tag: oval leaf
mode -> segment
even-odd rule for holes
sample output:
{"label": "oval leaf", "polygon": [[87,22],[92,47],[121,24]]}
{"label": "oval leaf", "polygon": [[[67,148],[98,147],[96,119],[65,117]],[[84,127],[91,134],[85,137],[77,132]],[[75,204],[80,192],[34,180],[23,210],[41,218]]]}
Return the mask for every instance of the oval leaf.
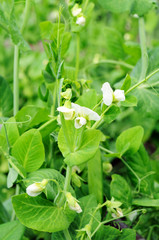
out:
{"label": "oval leaf", "polygon": [[63,230],[69,227],[70,223],[73,221],[74,217],[74,212],[68,209],[67,207],[64,211],[64,209],[60,207],[54,206],[53,203],[47,200],[40,197],[31,197],[26,194],[23,194],[15,196],[12,199],[13,206],[17,216],[21,223],[28,227],[39,231],[50,232],[55,232]]}
{"label": "oval leaf", "polygon": [[13,146],[12,152],[13,158],[14,156],[17,160],[24,168],[27,172],[32,172],[36,170],[41,166],[44,161],[45,157],[44,147],[43,145],[41,136],[38,130],[33,129],[26,132],[18,138],[18,139]]}
{"label": "oval leaf", "polygon": [[118,152],[122,155],[126,153],[127,154],[133,154],[138,151],[139,148],[143,137],[144,131],[142,127],[140,126],[135,126],[137,127],[130,128],[121,133],[117,139],[116,144],[116,148]]}

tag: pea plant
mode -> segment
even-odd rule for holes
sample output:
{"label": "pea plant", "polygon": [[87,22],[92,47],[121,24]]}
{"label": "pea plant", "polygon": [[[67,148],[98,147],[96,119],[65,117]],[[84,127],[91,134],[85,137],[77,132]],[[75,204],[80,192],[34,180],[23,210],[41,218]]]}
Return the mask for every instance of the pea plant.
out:
{"label": "pea plant", "polygon": [[159,233],[159,220],[158,213],[159,203],[158,144],[159,96],[158,92],[159,62],[159,44],[155,30],[158,25],[158,16],[157,1],[153,0],[104,0],[93,1],[89,0],[49,1],[36,1],[2,0],[0,4],[0,17],[2,52],[0,56],[2,68],[0,80],[0,191],[0,239],[13,240],[41,239],[48,240],[77,239],[82,240],[91,239],[98,240],[108,239],[113,240],[158,239]]}

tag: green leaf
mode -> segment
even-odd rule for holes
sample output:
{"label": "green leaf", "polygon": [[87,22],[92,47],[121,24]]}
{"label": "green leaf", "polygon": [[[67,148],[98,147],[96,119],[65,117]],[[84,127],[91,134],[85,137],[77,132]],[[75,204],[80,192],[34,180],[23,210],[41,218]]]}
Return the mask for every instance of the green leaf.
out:
{"label": "green leaf", "polygon": [[61,56],[63,57],[67,51],[69,47],[71,40],[72,37],[70,32],[65,32],[63,35],[61,46]]}
{"label": "green leaf", "polygon": [[98,149],[94,157],[89,161],[88,162],[88,181],[89,193],[95,195],[98,202],[101,203],[103,202],[103,172],[101,158],[101,154],[99,149]]}
{"label": "green leaf", "polygon": [[[65,179],[63,175],[58,172],[57,170],[53,169],[39,169],[39,170],[29,174],[26,180],[24,180],[26,187],[30,185],[35,182],[40,182],[44,179],[52,179],[56,180],[59,184],[62,190],[64,187],[64,183]],[[46,189],[46,194],[48,199],[50,200],[54,200],[58,192],[57,185],[55,184],[56,183],[51,181],[47,184]],[[70,186],[69,192],[70,191],[73,196],[75,195],[74,192]]]}
{"label": "green leaf", "polygon": [[[149,157],[142,143],[138,151],[138,152],[132,155],[127,156],[126,161],[129,166],[130,166],[140,179],[144,178],[143,179],[140,184],[140,192],[148,194],[152,194],[153,190],[153,179],[151,170],[151,165]],[[138,184],[138,180],[137,179],[132,172],[129,171],[129,175],[132,182],[135,186]]]}
{"label": "green leaf", "polygon": [[43,101],[47,102],[49,93],[49,90],[47,88],[45,83],[43,82],[39,87],[38,91],[40,99]]}
{"label": "green leaf", "polygon": [[121,102],[121,105],[125,107],[132,107],[137,106],[137,98],[135,96],[131,95],[127,95],[125,99],[125,101]]}
{"label": "green leaf", "polygon": [[43,145],[41,136],[38,130],[32,129],[20,136],[13,146],[12,150],[12,154],[17,160],[24,168],[27,172],[32,172],[36,170],[41,166],[45,159],[45,154],[44,147]]}
{"label": "green leaf", "polygon": [[[7,120],[6,124],[5,124],[7,132],[9,143],[11,147],[16,141],[19,137],[19,133],[18,129],[17,124],[14,117],[12,117],[8,120]],[[6,137],[5,132],[4,126],[2,126],[1,133],[4,137]]]}
{"label": "green leaf", "polygon": [[13,95],[9,85],[6,80],[2,77],[0,75],[0,110],[1,114],[0,115],[2,115],[6,117],[6,116],[10,115],[11,112],[13,107]]}
{"label": "green leaf", "polygon": [[70,223],[73,221],[74,217],[74,212],[67,208],[65,208],[65,210],[61,207],[54,206],[53,203],[47,200],[40,197],[31,197],[26,194],[23,194],[12,197],[12,201],[14,209],[18,218],[21,222],[23,224],[29,228],[40,231],[49,232],[55,232],[63,230],[69,227]]}
{"label": "green leaf", "polygon": [[116,200],[122,202],[123,205],[122,206],[126,208],[129,208],[131,206],[132,202],[132,194],[131,189],[126,180],[122,177],[120,175],[114,174],[113,176],[112,174],[112,179],[110,187],[111,197],[114,197],[115,199]]}
{"label": "green leaf", "polygon": [[24,227],[19,221],[13,221],[11,222],[5,223],[0,225],[0,239],[3,240],[11,240],[15,239],[17,240],[21,240],[24,233],[25,228]]}
{"label": "green leaf", "polygon": [[57,119],[56,118],[54,119],[55,118],[51,119],[43,124],[39,129],[40,135],[41,133],[42,138],[44,138],[48,136],[56,129],[58,125],[57,123]]}
{"label": "green leaf", "polygon": [[119,240],[136,240],[136,231],[132,229],[127,228],[123,228],[121,232],[121,234]]}
{"label": "green leaf", "polygon": [[134,199],[132,203],[134,205],[148,207],[159,207],[159,199],[155,199],[145,198],[140,198],[138,199]]}
{"label": "green leaf", "polygon": [[[77,230],[78,229],[84,228],[86,224],[88,224],[91,218],[91,214],[93,214],[95,209],[96,209],[97,205],[97,201],[94,195],[92,194],[83,197],[79,199],[80,205],[83,211],[82,214],[77,216],[74,221],[77,226]],[[91,231],[93,232],[98,225],[98,223],[94,218],[92,225]],[[97,211],[95,215],[95,217],[99,222],[101,219],[100,211]]]}
{"label": "green leaf", "polygon": [[142,127],[140,126],[135,126],[137,127],[130,128],[121,133],[118,137],[116,141],[116,148],[118,152],[122,155],[126,153],[128,155],[133,154],[138,151],[139,148],[143,137],[144,132]]}
{"label": "green leaf", "polygon": [[114,105],[112,105],[112,107],[108,110],[104,116],[104,122],[106,122],[108,124],[115,120],[120,113],[120,108],[118,106]]}
{"label": "green leaf", "polygon": [[132,14],[136,14],[140,16],[142,16],[148,12],[150,12],[148,11],[152,8],[153,4],[154,2],[155,4],[155,0],[134,0],[134,2],[132,6],[131,11]]}
{"label": "green leaf", "polygon": [[124,45],[122,35],[121,37],[120,31],[119,33],[116,29],[112,28],[106,27],[104,29],[104,33],[107,49],[108,55],[109,53],[110,57],[112,57],[119,60],[119,59],[123,59],[125,55],[124,49]]}
{"label": "green leaf", "polygon": [[[2,151],[3,152],[7,152],[8,148],[6,138],[4,136],[0,135],[0,153]],[[1,151],[1,149],[2,149],[2,150]]]}
{"label": "green leaf", "polygon": [[135,1],[133,0],[110,0],[112,1],[108,0],[98,0],[99,4],[100,3],[102,7],[108,11],[110,11],[116,13],[121,13],[127,11],[129,11],[131,7],[133,2]]}
{"label": "green leaf", "polygon": [[113,227],[109,226],[101,226],[97,232],[95,236],[95,239],[102,240],[106,239],[107,240],[118,240],[120,236],[120,231],[117,229]]}
{"label": "green leaf", "polygon": [[0,224],[6,222],[8,222],[10,219],[10,217],[8,213],[2,203],[0,201]]}
{"label": "green leaf", "polygon": [[7,178],[7,187],[10,188],[12,187],[14,183],[17,179],[18,175],[17,171],[13,168],[9,168],[9,172]]}
{"label": "green leaf", "polygon": [[81,138],[80,144],[79,146],[77,142],[75,142],[74,135],[72,137],[72,133],[71,131],[69,132],[70,136],[70,138],[74,138],[69,142],[73,144],[73,150],[71,153],[67,145],[67,142],[64,136],[62,128],[59,133],[58,141],[59,147],[65,158],[65,163],[71,166],[75,165],[79,165],[91,159],[95,154],[98,148],[100,140],[101,140],[101,133],[99,130],[89,129],[84,131]]}
{"label": "green leaf", "polygon": [[56,233],[52,233],[51,238],[51,240],[65,240],[65,237],[63,232],[54,232]]}
{"label": "green leaf", "polygon": [[30,48],[28,44],[24,39],[17,25],[14,12],[14,8],[13,8],[11,13],[10,16],[9,27],[11,38],[15,46],[16,44],[21,50],[26,51],[30,50]]}
{"label": "green leaf", "polygon": [[44,108],[42,108],[30,105],[31,106],[26,106],[21,109],[16,115],[15,118],[17,122],[22,122],[20,126],[19,127],[19,132],[22,133],[27,130],[31,128],[39,126],[40,124],[45,122],[49,120],[49,116],[48,118],[49,113],[48,109]]}
{"label": "green leaf", "polygon": [[94,89],[90,89],[86,91],[85,91],[82,96],[80,96],[76,102],[78,104],[81,106],[82,106],[92,109],[97,103],[97,94],[95,90]]}
{"label": "green leaf", "polygon": [[127,74],[124,80],[123,84],[121,88],[122,91],[123,89],[125,93],[130,87],[131,85],[131,78],[129,74]]}
{"label": "green leaf", "polygon": [[17,173],[23,178],[27,177],[26,176],[26,172],[24,168],[17,160],[16,158],[15,160],[15,158],[11,156],[7,156],[7,159],[10,164]]}

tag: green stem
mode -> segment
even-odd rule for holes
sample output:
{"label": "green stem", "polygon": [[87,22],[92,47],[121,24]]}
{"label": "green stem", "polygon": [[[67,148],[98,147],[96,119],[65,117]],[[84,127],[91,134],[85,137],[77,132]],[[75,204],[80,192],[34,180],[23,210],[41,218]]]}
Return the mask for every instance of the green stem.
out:
{"label": "green stem", "polygon": [[129,89],[128,90],[125,94],[126,95],[127,94],[139,86],[143,83],[145,82],[154,75],[158,72],[159,72],[159,68],[157,69],[146,77],[146,78],[143,79],[139,82],[133,86]]}
{"label": "green stem", "polygon": [[129,69],[133,69],[134,67],[134,66],[124,62],[120,61],[119,61],[108,59],[104,60],[102,60],[96,63],[94,63],[90,64],[85,67],[84,66],[84,70],[85,70],[91,67],[92,66],[105,63],[108,64],[120,65],[125,67]]}
{"label": "green stem", "polygon": [[72,239],[69,233],[68,229],[64,230],[63,231],[64,235],[66,240],[72,240]]}
{"label": "green stem", "polygon": [[[20,189],[19,184],[16,184],[16,188],[15,195],[18,195],[20,191]],[[14,221],[16,215],[15,214],[14,208],[13,210],[11,218],[11,221]]]}
{"label": "green stem", "polygon": [[111,105],[107,107],[103,113],[102,112],[101,117],[99,121],[95,122],[95,123],[92,127],[92,129],[96,129],[98,126],[99,128],[99,126],[103,120],[104,114],[111,108],[112,104]]}
{"label": "green stem", "polygon": [[145,18],[141,17],[139,19],[139,35],[140,39],[141,53],[142,57],[141,55],[142,60],[141,65],[142,63],[141,68],[140,80],[145,78],[146,76],[146,74],[148,66],[148,57],[146,43],[146,39],[145,28],[144,19]]}
{"label": "green stem", "polygon": [[77,81],[79,69],[79,64],[80,50],[80,34],[78,33],[76,33],[76,44],[77,42],[76,49],[76,66],[75,77],[75,81]]}
{"label": "green stem", "polygon": [[102,98],[101,101],[95,105],[93,109],[92,108],[93,112],[99,105],[102,105],[100,104],[104,101],[103,100]]}
{"label": "green stem", "polygon": [[64,187],[64,191],[67,192],[65,191],[69,191],[70,184],[72,171],[72,167],[68,166],[67,165],[66,175]]}
{"label": "green stem", "polygon": [[[14,85],[13,88],[14,89],[13,104],[14,104],[13,109],[14,116],[15,116],[19,109],[19,77],[18,79],[19,73],[19,48],[16,44],[14,47],[14,61],[13,78]],[[29,11],[31,0],[26,0],[26,2],[24,12],[24,17],[21,29],[21,33],[23,33],[28,19],[29,13]]]}
{"label": "green stem", "polygon": [[100,149],[107,153],[112,154],[113,154],[113,152],[101,146],[99,146]]}
{"label": "green stem", "polygon": [[26,2],[24,12],[24,17],[23,22],[21,28],[21,33],[23,34],[28,21],[29,16],[30,12],[30,8],[31,0],[26,0]]}
{"label": "green stem", "polygon": [[13,86],[14,90],[12,91],[14,91],[13,100],[13,107],[14,105],[13,110],[14,116],[15,116],[19,109],[19,81],[18,77],[19,73],[19,48],[16,44],[14,47],[14,63],[13,76],[14,82]]}

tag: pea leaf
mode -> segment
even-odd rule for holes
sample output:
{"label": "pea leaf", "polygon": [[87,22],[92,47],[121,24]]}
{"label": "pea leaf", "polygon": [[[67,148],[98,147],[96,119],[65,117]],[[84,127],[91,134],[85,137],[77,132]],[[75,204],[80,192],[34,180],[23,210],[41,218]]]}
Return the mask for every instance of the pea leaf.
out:
{"label": "pea leaf", "polygon": [[112,197],[116,198],[114,199],[123,203],[123,207],[128,208],[131,206],[132,202],[132,194],[131,189],[126,180],[122,177],[120,175],[114,174],[112,177],[112,179],[110,187],[111,197]]}
{"label": "pea leaf", "polygon": [[[18,129],[17,124],[14,117],[12,117],[8,120],[7,120],[6,124],[6,128],[9,142],[10,146],[12,146],[19,137],[19,133]],[[5,134],[4,126],[2,126],[1,133],[4,137],[6,137]]]}
{"label": "pea leaf", "polygon": [[20,136],[13,146],[12,150],[12,154],[17,160],[24,168],[27,172],[32,172],[36,170],[41,166],[44,161],[45,157],[44,147],[43,145],[41,136],[38,130],[32,129]]}
{"label": "pea leaf", "polygon": [[148,12],[149,12],[149,11],[152,7],[155,2],[154,0],[134,0],[134,2],[131,9],[131,13],[134,14],[139,14],[137,15],[142,16]]}
{"label": "pea leaf", "polygon": [[67,142],[67,141],[64,136],[62,128],[61,129],[59,133],[58,140],[59,147],[65,158],[65,163],[71,166],[76,165],[78,165],[88,161],[89,160],[94,156],[98,148],[100,140],[101,140],[101,132],[98,130],[91,129],[85,130],[81,137],[80,145],[78,145],[78,141],[75,141],[74,136],[74,134],[72,137],[72,133],[70,130],[69,135],[72,140],[70,142],[73,146],[72,152],[71,153],[68,147]]}
{"label": "pea leaf", "polygon": [[117,150],[121,155],[126,154],[128,155],[133,154],[138,151],[139,148],[143,137],[144,132],[142,127],[140,126],[135,126],[137,127],[130,128],[121,133],[118,137],[116,141],[116,148]]}
{"label": "pea leaf", "polygon": [[95,236],[96,237],[95,239],[101,240],[105,239],[110,240],[118,240],[120,235],[120,231],[117,229],[113,227],[109,226],[101,226],[99,230],[99,232],[98,230]]}
{"label": "pea leaf", "polygon": [[125,99],[125,101],[121,102],[121,105],[125,107],[132,107],[137,106],[137,98],[135,96],[131,95],[127,95]]}
{"label": "pea leaf", "polygon": [[1,202],[0,200],[0,224],[6,222],[8,222],[10,219],[10,217],[8,213],[5,208]]}
{"label": "pea leaf", "polygon": [[98,1],[104,9],[105,9],[112,12],[117,13],[121,13],[127,11],[129,11],[133,2],[135,1],[133,0],[108,0],[102,1],[104,0],[98,0]]}
{"label": "pea leaf", "polygon": [[[129,165],[138,176],[141,180],[143,177],[143,179],[140,183],[140,190],[142,193],[151,194],[152,194],[153,190],[153,179],[151,169],[152,171],[149,157],[142,143],[138,151],[138,152],[132,155],[127,156],[126,159],[127,164]],[[135,186],[138,184],[138,180],[137,179],[132,172],[129,171],[129,175],[132,182]]]}
{"label": "pea leaf", "polygon": [[15,239],[17,240],[21,240],[24,232],[25,228],[19,221],[14,221],[6,223],[0,225],[0,239],[7,240],[11,240]]}
{"label": "pea leaf", "polygon": [[95,90],[93,89],[89,89],[91,90],[86,90],[88,91],[84,92],[82,96],[80,96],[76,102],[78,104],[82,106],[87,107],[91,109],[97,104],[97,94]]}
{"label": "pea leaf", "polygon": [[124,80],[123,84],[121,88],[121,90],[124,90],[125,92],[130,88],[131,84],[131,78],[129,74],[127,74]]}
{"label": "pea leaf", "polygon": [[45,108],[35,107],[37,106],[28,105],[30,106],[26,106],[21,109],[18,112],[15,117],[16,121],[18,122],[22,122],[21,125],[18,125],[20,134],[29,129],[35,127],[39,126],[40,124],[49,120],[48,114],[49,116],[49,111]]}
{"label": "pea leaf", "polygon": [[14,209],[18,218],[21,222],[23,224],[26,226],[35,230],[47,232],[55,232],[63,230],[69,227],[70,223],[73,221],[75,213],[68,208],[63,209],[53,205],[53,203],[48,200],[44,199],[40,197],[31,197],[26,194],[21,194],[16,196],[12,197],[12,201]]}

